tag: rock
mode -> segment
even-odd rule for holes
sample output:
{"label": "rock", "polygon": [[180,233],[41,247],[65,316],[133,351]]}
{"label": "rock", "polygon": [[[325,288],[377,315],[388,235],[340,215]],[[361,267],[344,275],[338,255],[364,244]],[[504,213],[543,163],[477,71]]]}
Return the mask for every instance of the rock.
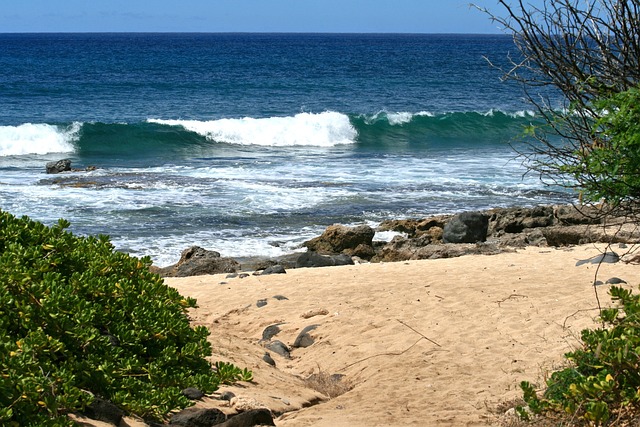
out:
{"label": "rock", "polygon": [[209,427],[220,424],[226,421],[226,416],[223,412],[216,408],[201,409],[195,408],[187,408],[173,415],[169,423],[171,425],[189,427]]}
{"label": "rock", "polygon": [[558,225],[577,225],[600,224],[602,219],[602,211],[592,206],[582,206],[578,208],[572,205],[559,205],[554,207],[554,217],[556,218]]}
{"label": "rock", "polygon": [[357,257],[363,260],[369,260],[374,257],[376,253],[372,245],[359,244],[355,249],[351,250],[346,250],[347,254],[351,257]]}
{"label": "rock", "polygon": [[182,277],[211,274],[232,273],[236,273],[240,266],[238,262],[231,258],[222,257],[218,252],[207,250],[197,246],[193,246],[183,251],[180,260],[176,264],[167,267],[154,269],[155,272],[163,277]]}
{"label": "rock", "polygon": [[191,400],[197,400],[201,399],[205,396],[203,392],[200,390],[196,388],[192,387],[189,387],[183,390],[182,389],[182,394]]}
{"label": "rock", "polygon": [[308,333],[316,329],[319,325],[315,325],[310,325],[304,328],[299,334],[295,340],[293,347],[296,348],[305,348],[311,346],[315,342],[315,338]]}
{"label": "rock", "polygon": [[375,262],[397,262],[411,259],[417,248],[415,243],[415,239],[411,239],[403,236],[395,236],[391,241],[386,244],[379,250],[377,255],[370,261]]}
{"label": "rock", "polygon": [[420,221],[415,219],[404,219],[400,220],[386,220],[380,223],[378,227],[377,226],[377,231],[393,231],[399,233],[404,233],[408,236],[411,237],[415,236],[416,232],[416,228]]}
{"label": "rock", "polygon": [[296,268],[317,267],[321,267],[343,265],[350,265],[354,264],[350,256],[342,254],[340,255],[322,255],[316,252],[307,252],[300,254],[296,262]]}
{"label": "rock", "polygon": [[283,357],[289,359],[290,357],[290,350],[285,344],[278,340],[270,342],[264,346],[266,347],[266,348]]}
{"label": "rock", "polygon": [[364,225],[353,227],[348,227],[341,225],[331,225],[325,230],[322,235],[308,241],[302,244],[310,251],[317,252],[323,254],[334,254],[347,253],[348,255],[360,245],[372,246],[372,243],[375,232],[371,227]]}
{"label": "rock", "polygon": [[276,265],[268,267],[261,272],[261,275],[280,274],[286,274],[286,271],[284,267],[280,265]]}
{"label": "rock", "polygon": [[411,259],[415,259],[414,256],[419,249],[432,244],[432,236],[428,233],[426,233],[414,238],[409,238],[401,236],[395,236],[391,241],[387,243],[380,249],[375,257],[370,260],[373,262],[394,262],[403,261]]}
{"label": "rock", "polygon": [[269,341],[272,337],[276,335],[281,331],[279,327],[282,323],[277,324],[271,325],[265,328],[262,334],[262,338],[261,341]]}
{"label": "rock", "polygon": [[543,229],[542,232],[549,246],[554,246],[554,247],[575,245],[594,242],[598,240],[592,237],[590,230],[586,228],[588,226],[551,226]]}
{"label": "rock", "polygon": [[444,227],[447,221],[452,216],[448,215],[439,216],[418,220],[414,219],[392,220],[383,221],[377,228],[378,231],[394,231],[400,233],[405,233],[410,239],[426,233],[438,235],[431,230],[438,229],[441,231]]}
{"label": "rock", "polygon": [[274,295],[273,298],[279,301],[287,300],[289,299],[285,296],[281,295]]}
{"label": "rock", "polygon": [[84,413],[86,416],[94,420],[106,422],[115,425],[119,425],[125,413],[124,411],[109,401],[95,396],[93,402],[85,408]]}
{"label": "rock", "polygon": [[601,254],[588,259],[583,260],[579,260],[575,265],[578,266],[588,263],[594,264],[607,263],[617,263],[621,258],[614,252],[606,252],[603,254]]}
{"label": "rock", "polygon": [[499,248],[493,244],[479,243],[477,244],[447,244],[431,245],[418,249],[411,258],[413,260],[450,258],[458,257],[471,254],[490,255],[498,254],[507,251],[507,249]]}
{"label": "rock", "polygon": [[55,174],[63,172],[71,171],[71,159],[63,159],[58,161],[50,162],[46,163],[46,174]]}
{"label": "rock", "polygon": [[231,398],[230,405],[238,412],[245,412],[258,409],[267,409],[267,406],[261,402],[253,398],[241,396]]}
{"label": "rock", "polygon": [[266,352],[265,353],[262,359],[267,363],[270,365],[275,367],[276,365],[276,364],[275,360],[271,357],[270,353]]}
{"label": "rock", "polygon": [[455,216],[445,225],[443,233],[443,242],[448,243],[471,243],[482,242],[486,240],[488,228],[488,223],[489,219],[487,215],[479,212],[464,212]]}
{"label": "rock", "polygon": [[613,278],[610,278],[604,283],[609,284],[626,284],[628,283],[624,280],[620,278],[616,277],[611,277]]}
{"label": "rock", "polygon": [[265,426],[275,426],[271,412],[265,408],[259,408],[240,413],[240,414],[232,416],[225,422],[218,425],[217,427],[242,427]]}
{"label": "rock", "polygon": [[259,299],[258,301],[257,299],[256,305],[259,309],[260,308],[267,305],[267,300],[265,299]]}
{"label": "rock", "polygon": [[497,209],[490,211],[491,215],[489,219],[489,225],[488,234],[494,234],[502,232],[507,233],[521,233],[526,229],[543,227],[547,227],[554,224],[554,209],[549,206],[542,206],[533,208],[519,208]]}
{"label": "rock", "polygon": [[220,396],[220,400],[231,401],[231,399],[235,397],[235,395],[233,392],[229,391],[223,391]]}

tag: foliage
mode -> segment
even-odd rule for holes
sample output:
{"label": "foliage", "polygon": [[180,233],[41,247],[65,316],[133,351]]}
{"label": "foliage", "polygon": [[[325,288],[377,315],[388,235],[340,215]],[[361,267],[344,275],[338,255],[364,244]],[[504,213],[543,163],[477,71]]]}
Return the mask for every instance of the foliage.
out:
{"label": "foliage", "polygon": [[231,384],[235,383],[239,381],[244,381],[248,382],[253,380],[253,376],[252,372],[246,369],[241,369],[230,363],[224,362],[219,362],[214,363],[214,368],[217,374],[220,383],[225,384]]}
{"label": "foliage", "polygon": [[[640,0],[542,0],[537,7],[525,1],[497,0],[504,12],[502,16],[481,8],[506,31],[512,34],[517,52],[504,63],[494,63],[503,73],[503,79],[521,83],[529,100],[545,124],[532,127],[524,149],[517,149],[531,172],[538,173],[543,181],[573,189],[582,193],[590,202],[605,198],[615,206],[627,201],[637,202],[640,195],[637,176],[633,176],[638,167],[638,123],[637,89],[640,79]],[[563,102],[557,103],[551,100],[546,87],[561,94]],[[630,153],[632,159],[628,162],[619,160]],[[638,206],[632,203],[625,206]]]}
{"label": "foliage", "polygon": [[[0,211],[0,426],[61,426],[70,424],[65,414],[85,407],[97,395],[108,399],[128,412],[147,418],[161,420],[171,409],[188,407],[190,403],[180,390],[195,386],[206,393],[214,392],[221,379],[204,357],[212,355],[206,327],[190,327],[187,310],[197,305],[195,299],[182,297],[176,290],[165,285],[160,277],[149,272],[150,258],[138,259],[114,250],[107,237],[78,237],[65,230],[70,224],[63,219],[51,228],[25,217],[19,218]],[[251,378],[249,373],[232,377],[238,379]]]}
{"label": "foliage", "polygon": [[[546,383],[547,388],[542,396],[538,396],[531,384],[525,381],[520,384],[530,411],[535,414],[539,414],[552,411],[569,413],[590,424],[603,425],[616,413],[625,408],[632,407],[638,408],[640,404],[640,296],[620,287],[612,287],[610,291],[613,300],[618,303],[618,307],[602,310],[601,317],[604,327],[594,330],[586,329],[582,331],[583,347],[565,355],[571,366],[553,373]],[[528,414],[520,407],[518,412],[525,420]]]}
{"label": "foliage", "polygon": [[593,202],[603,199],[618,204],[628,201],[638,201],[640,197],[640,90],[637,86],[626,91],[618,93],[606,98],[601,98],[594,101],[595,107],[604,113],[593,124],[593,143],[589,150],[576,153],[576,158],[580,159],[580,163],[567,170],[575,179],[580,181],[586,197]]}

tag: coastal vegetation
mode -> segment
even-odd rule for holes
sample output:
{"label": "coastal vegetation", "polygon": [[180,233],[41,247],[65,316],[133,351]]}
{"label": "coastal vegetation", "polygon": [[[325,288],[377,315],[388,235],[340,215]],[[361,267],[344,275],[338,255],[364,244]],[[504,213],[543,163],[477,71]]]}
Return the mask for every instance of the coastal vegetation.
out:
{"label": "coastal vegetation", "polygon": [[[512,33],[519,52],[502,68],[505,79],[522,83],[529,100],[546,124],[527,128],[527,149],[520,152],[530,172],[538,173],[543,180],[578,191],[583,202],[598,203],[604,215],[614,211],[627,213],[629,223],[637,224],[640,201],[640,4],[638,0],[556,1],[544,0],[539,8],[521,1],[511,2],[499,0],[506,13],[501,16],[488,12],[493,20]],[[533,414],[555,419],[561,425],[619,425],[640,412],[640,297],[627,289],[613,286],[609,291],[615,306],[600,310],[601,327],[582,331],[582,347],[565,355],[569,366],[550,375],[542,392],[525,380],[521,385],[527,406],[516,409],[523,419],[531,419]],[[540,96],[540,89],[546,86],[562,93],[565,101],[564,105],[553,105],[548,97]]]}
{"label": "coastal vegetation", "polygon": [[251,379],[251,372],[220,361],[214,367],[207,359],[212,353],[208,329],[202,326],[191,327],[187,311],[197,305],[195,299],[182,297],[176,290],[165,285],[162,279],[149,271],[150,258],[139,259],[114,250],[106,236],[78,237],[67,231],[69,223],[63,219],[51,228],[25,217],[19,218],[0,211],[0,424],[6,426],[60,426],[72,424],[66,414],[81,411],[99,397],[110,401],[125,411],[148,419],[161,420],[172,410],[189,406],[191,402],[181,391],[192,386],[207,394],[215,391],[219,384]]}
{"label": "coastal vegetation", "polygon": [[[525,150],[518,150],[530,172],[539,174],[540,178],[548,183],[573,189],[580,193],[584,202],[606,202],[611,209],[624,207],[636,211],[640,196],[639,161],[638,89],[640,75],[640,2],[621,0],[556,1],[544,0],[540,7],[530,6],[525,2],[498,1],[506,12],[503,17],[489,12],[491,18],[512,34],[518,53],[510,58],[506,64],[495,64],[503,73],[503,79],[521,83],[529,102],[543,119],[543,125],[530,126],[525,133],[528,138]],[[563,102],[559,104],[544,95],[546,89],[562,95]]]}

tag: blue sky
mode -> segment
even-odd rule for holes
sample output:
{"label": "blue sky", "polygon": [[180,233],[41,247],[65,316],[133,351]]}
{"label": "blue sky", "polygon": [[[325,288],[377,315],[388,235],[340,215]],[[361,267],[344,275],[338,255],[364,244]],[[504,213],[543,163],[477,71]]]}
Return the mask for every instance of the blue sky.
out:
{"label": "blue sky", "polygon": [[[497,33],[501,30],[483,14],[470,6],[468,0],[267,0],[6,0],[0,9],[0,32],[119,32],[123,31],[158,32],[398,32],[421,33]],[[474,3],[491,8],[497,8],[495,0],[479,0]]]}

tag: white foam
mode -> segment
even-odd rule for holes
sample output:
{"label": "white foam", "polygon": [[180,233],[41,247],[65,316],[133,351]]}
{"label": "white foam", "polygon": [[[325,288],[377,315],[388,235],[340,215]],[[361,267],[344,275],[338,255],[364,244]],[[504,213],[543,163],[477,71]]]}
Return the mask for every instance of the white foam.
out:
{"label": "white foam", "polygon": [[74,123],[67,128],[63,128],[47,124],[34,124],[28,123],[17,126],[0,126],[0,156],[22,155],[31,154],[65,153],[74,151],[74,142],[77,140],[79,131],[81,127],[81,123]]}
{"label": "white foam", "polygon": [[494,117],[496,113],[501,113],[510,117],[514,118],[518,118],[535,117],[536,113],[531,110],[521,110],[513,112],[507,112],[502,110],[496,109],[492,109],[488,111],[480,114],[486,117]]}
{"label": "white foam", "polygon": [[387,113],[387,118],[390,125],[400,125],[411,122],[414,116],[412,113],[406,112],[397,112],[395,113]]}
{"label": "white foam", "polygon": [[280,146],[317,146],[328,147],[343,144],[353,144],[357,136],[357,132],[346,115],[330,111],[317,114],[311,113],[301,113],[294,116],[285,117],[225,119],[209,121],[185,120],[167,120],[149,119],[148,122],[174,126],[181,126],[190,131],[195,132],[217,142],[245,145]]}

